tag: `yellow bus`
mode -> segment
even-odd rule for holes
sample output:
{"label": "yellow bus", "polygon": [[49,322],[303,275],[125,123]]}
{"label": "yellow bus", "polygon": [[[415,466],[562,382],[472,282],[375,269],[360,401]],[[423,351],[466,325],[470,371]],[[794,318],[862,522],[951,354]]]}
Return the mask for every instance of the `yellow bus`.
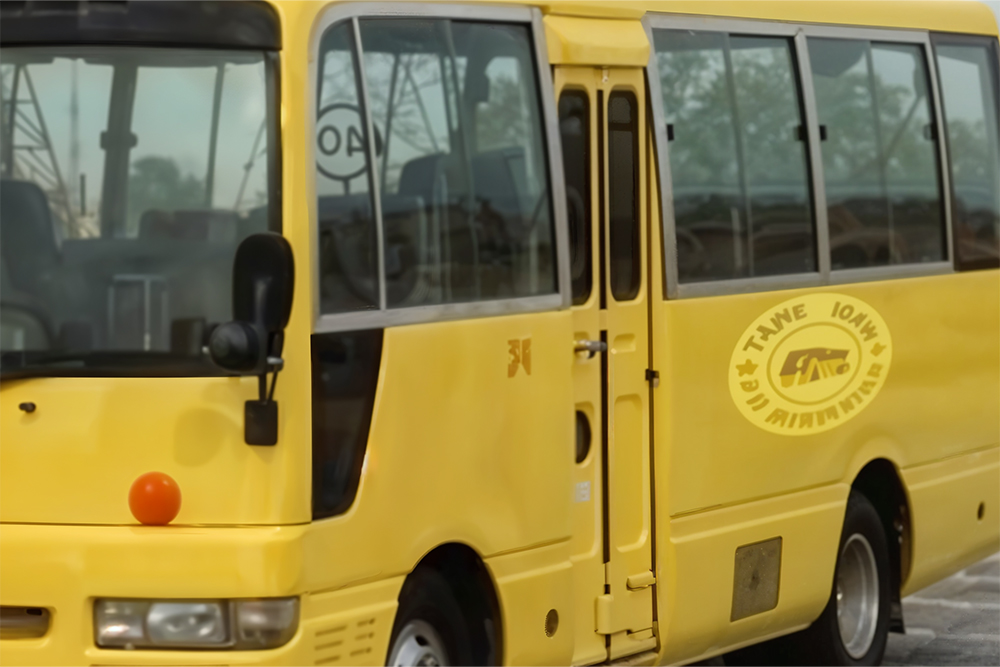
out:
{"label": "yellow bus", "polygon": [[1000,164],[997,24],[985,5],[950,2],[363,2],[3,2],[0,62],[0,289],[0,660],[5,664],[670,664],[724,657],[727,663],[878,664],[890,631],[905,631],[900,599],[1000,548]]}

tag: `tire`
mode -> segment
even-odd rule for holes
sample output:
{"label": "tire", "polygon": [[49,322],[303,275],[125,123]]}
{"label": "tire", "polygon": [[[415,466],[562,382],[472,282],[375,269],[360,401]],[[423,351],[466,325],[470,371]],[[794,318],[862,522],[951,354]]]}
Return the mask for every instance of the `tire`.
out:
{"label": "tire", "polygon": [[400,594],[400,602],[393,628],[386,664],[395,667],[410,667],[418,665],[469,665],[474,664],[470,629],[452,588],[441,574],[432,569],[418,569],[407,580]]}
{"label": "tire", "polygon": [[886,648],[890,617],[891,599],[889,553],[884,529],[876,509],[862,493],[852,490],[848,500],[831,594],[827,604],[819,618],[806,630],[731,653],[726,656],[726,664],[787,665],[838,665],[851,666],[880,664]]}

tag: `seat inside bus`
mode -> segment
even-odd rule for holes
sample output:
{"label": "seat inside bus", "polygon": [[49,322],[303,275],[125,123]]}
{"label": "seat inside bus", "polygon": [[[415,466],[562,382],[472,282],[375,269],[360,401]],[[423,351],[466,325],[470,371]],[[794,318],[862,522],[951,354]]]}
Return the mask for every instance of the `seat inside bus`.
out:
{"label": "seat inside bus", "polygon": [[58,238],[56,221],[47,194],[34,182],[4,179],[0,180],[0,252],[3,274],[0,284],[3,318],[8,324],[28,318],[38,321],[32,327],[51,331],[51,345],[63,349],[138,350],[198,354],[213,325],[229,319],[231,307],[231,264],[237,245],[247,234],[266,230],[266,206],[242,217],[229,210],[210,209],[170,211],[151,209],[141,213],[135,237]]}
{"label": "seat inside bus", "polygon": [[[390,305],[416,305],[428,299],[428,290],[440,288],[439,282],[449,275],[452,291],[466,293],[475,280],[472,272],[479,273],[481,294],[501,298],[504,276],[495,274],[511,271],[500,250],[514,243],[525,243],[534,222],[521,212],[545,204],[525,201],[527,173],[523,147],[511,146],[472,155],[467,165],[456,155],[441,153],[420,156],[402,165],[396,194],[382,193],[380,200],[384,224],[387,300]],[[364,309],[377,301],[375,238],[370,194],[364,193],[319,196],[318,205],[322,271],[328,278],[329,299],[339,304],[352,303],[352,309]]]}
{"label": "seat inside bus", "polygon": [[13,288],[23,293],[37,297],[60,260],[60,250],[47,197],[38,185],[32,182],[1,179],[0,184],[0,220],[5,221],[0,227],[0,249],[7,272],[6,279],[2,283],[4,291]]}

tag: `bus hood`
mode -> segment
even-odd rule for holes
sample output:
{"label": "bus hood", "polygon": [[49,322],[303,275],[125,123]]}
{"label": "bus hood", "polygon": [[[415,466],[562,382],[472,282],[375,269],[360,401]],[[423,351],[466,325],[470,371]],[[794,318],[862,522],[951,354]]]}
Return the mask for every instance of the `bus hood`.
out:
{"label": "bus hood", "polygon": [[288,465],[290,447],[251,447],[244,443],[243,422],[244,401],[257,395],[256,378],[128,378],[61,377],[5,380],[0,387],[0,522],[71,524],[137,524],[128,506],[129,489],[138,476],[155,470],[170,475],[180,487],[182,503],[174,524],[277,524],[308,520],[308,490],[283,481],[296,473]]}

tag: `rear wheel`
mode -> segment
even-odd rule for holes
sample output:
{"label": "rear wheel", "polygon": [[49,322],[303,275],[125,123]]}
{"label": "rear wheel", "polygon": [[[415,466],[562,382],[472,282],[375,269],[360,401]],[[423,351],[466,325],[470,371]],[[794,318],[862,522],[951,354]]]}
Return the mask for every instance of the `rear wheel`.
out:
{"label": "rear wheel", "polygon": [[806,630],[726,655],[726,664],[857,665],[879,665],[884,654],[888,633],[891,599],[888,549],[884,529],[878,514],[871,502],[860,492],[852,490],[847,506],[831,596],[820,617]]}
{"label": "rear wheel", "polygon": [[841,553],[834,594],[836,601],[838,629],[845,652],[854,660],[861,660],[870,652],[876,637],[880,597],[878,578],[878,568],[872,546],[863,534],[856,533],[850,536]]}
{"label": "rear wheel", "polygon": [[834,584],[830,599],[820,618],[799,638],[799,654],[813,664],[850,665],[877,665],[881,663],[887,642],[891,601],[888,548],[884,529],[878,514],[871,502],[860,492],[852,490],[848,503],[840,545]]}

